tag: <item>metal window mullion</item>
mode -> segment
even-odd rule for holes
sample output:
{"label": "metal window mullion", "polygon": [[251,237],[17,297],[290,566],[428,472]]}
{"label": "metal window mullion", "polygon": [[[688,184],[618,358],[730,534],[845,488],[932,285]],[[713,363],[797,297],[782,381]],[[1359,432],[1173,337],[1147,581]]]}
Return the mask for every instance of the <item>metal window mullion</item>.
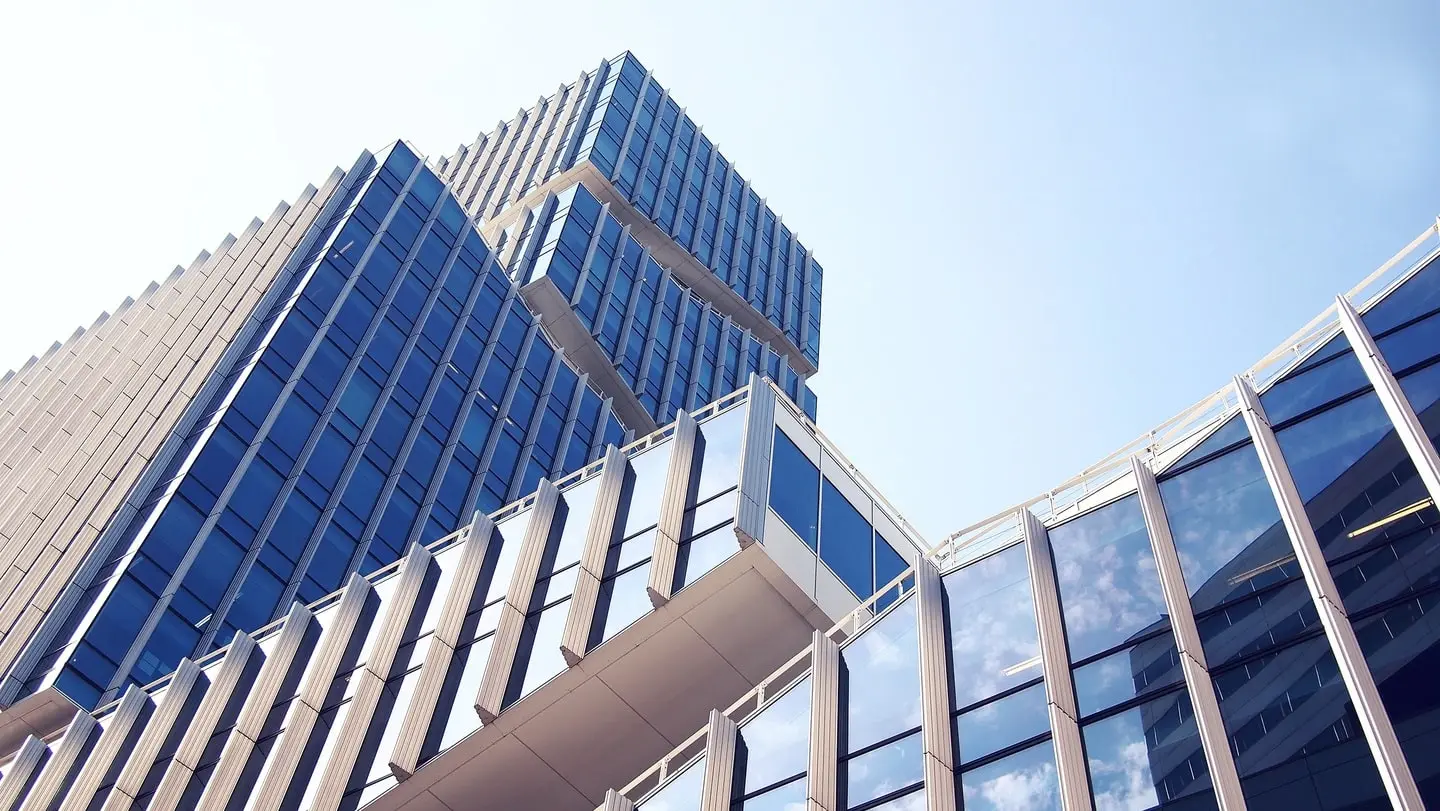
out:
{"label": "metal window mullion", "polygon": [[51,754],[38,778],[27,793],[18,811],[48,811],[70,785],[77,767],[90,750],[98,727],[97,721],[90,713],[82,711],[76,713],[60,739],[51,749]]}
{"label": "metal window mullion", "polygon": [[[606,276],[600,297],[601,304],[599,317],[591,332],[592,336],[597,336],[602,332],[604,324],[604,316],[608,310],[608,303],[613,296],[616,280],[620,274],[626,242],[630,237],[630,225],[622,223],[614,254],[606,270]],[[617,339],[617,353],[623,354],[624,345]],[[630,300],[626,299],[624,310],[628,311]],[[622,310],[622,334],[625,319]],[[636,285],[632,283],[632,297]],[[608,213],[608,202],[603,210]],[[597,231],[601,230],[598,226]]]}
{"label": "metal window mullion", "polygon": [[[574,430],[579,418],[581,404],[588,385],[588,374],[582,372],[577,375],[577,384],[570,403],[567,407],[565,421],[561,430],[554,461],[546,476],[557,479],[572,471],[565,470],[565,461],[571,443],[574,439]],[[588,446],[586,459],[588,462]]]}
{"label": "metal window mullion", "polygon": [[[563,350],[557,349],[554,353],[545,375],[541,382],[541,390],[537,393],[535,411],[527,428],[517,461],[517,475],[510,485],[508,499],[513,500],[523,497],[526,493],[520,492],[524,479],[524,472],[534,455],[534,449],[540,433],[540,428],[545,419],[549,402],[554,392],[554,384],[561,366],[565,364]],[[543,340],[543,335],[537,334],[537,341]]]}
{"label": "metal window mullion", "polygon": [[612,789],[608,789],[601,804],[595,811],[634,811],[636,805],[629,798]]}
{"label": "metal window mullion", "polygon": [[[698,392],[704,360],[705,340],[709,327],[709,316],[715,312],[713,304],[703,299],[698,324],[694,350],[690,360],[691,376],[686,386],[682,407],[686,408],[702,406],[706,404],[694,404],[694,400]],[[713,400],[714,391],[712,387],[711,392]]]}
{"label": "metal window mullion", "polygon": [[807,798],[810,808],[818,808],[824,811],[838,811],[839,754],[841,703],[841,656],[838,644],[821,631],[817,630],[812,633],[811,654],[811,695],[807,774]]}
{"label": "metal window mullion", "polygon": [[155,811],[172,811],[176,809],[222,716],[233,700],[242,680],[251,670],[252,657],[262,657],[257,644],[247,633],[239,632],[231,642],[221,663],[194,714],[186,719],[187,728],[151,799],[149,807]]}
{"label": "metal window mullion", "polygon": [[[536,185],[548,178],[550,168],[554,166],[556,154],[571,126],[583,94],[583,74],[581,79],[569,84],[561,84],[556,94],[564,99],[563,106],[554,122],[546,133],[535,160],[527,171],[525,180],[514,197],[515,201],[521,199]],[[541,178],[538,182],[537,175]]]}
{"label": "metal window mullion", "polygon": [[[665,317],[664,310],[665,286],[671,275],[669,269],[657,264],[661,271],[656,284],[654,307],[646,330],[643,350],[637,369],[635,389],[643,389],[648,378],[649,367],[657,341],[657,329],[661,319]],[[644,271],[644,264],[651,257],[647,249],[643,254],[641,262],[642,278]]]}
{"label": "metal window mullion", "polygon": [[667,349],[667,360],[661,383],[659,401],[660,413],[655,416],[659,420],[669,402],[669,397],[678,369],[679,351],[683,343],[686,314],[690,301],[690,291],[682,286],[675,319],[674,331],[671,337],[670,345]]}
{"label": "metal window mullion", "polygon": [[[591,232],[577,277],[574,290],[571,295],[569,303],[573,309],[579,304],[588,279],[591,273],[591,263],[597,250],[601,237],[602,227],[609,210],[609,202],[601,202],[601,208]],[[603,307],[603,297],[601,303]]]}
{"label": "metal window mullion", "polygon": [[711,709],[708,719],[703,778],[699,811],[730,811],[738,740],[738,725],[718,709]]}
{"label": "metal window mullion", "polygon": [[[661,122],[666,104],[669,99],[669,90],[661,86],[661,94],[657,104],[656,111],[647,135],[645,146],[638,164],[636,183],[630,194],[635,210],[640,211],[639,193],[643,182],[649,160],[655,151],[655,134],[661,126]],[[659,199],[661,186],[657,183],[656,195]],[[643,96],[637,99],[637,105],[643,105]],[[678,132],[679,120],[677,116],[676,128]],[[674,133],[672,133],[672,144],[674,139]],[[650,212],[641,212],[646,215]],[[623,154],[620,160],[623,162]]]}
{"label": "metal window mullion", "polygon": [[[704,230],[707,197],[715,180],[715,168],[720,159],[718,145],[712,143],[710,158],[705,168],[705,173],[700,188],[698,198],[699,204],[694,231],[688,243],[682,247],[694,256]],[[716,208],[723,220],[723,205]],[[704,264],[708,270],[709,261],[708,256]]]}
{"label": "metal window mullion", "polygon": [[1440,456],[1399,383],[1396,379],[1368,328],[1345,296],[1337,298],[1337,307],[1341,326],[1355,352],[1361,366],[1415,466],[1432,502],[1440,505]]}
{"label": "metal window mullion", "polygon": [[13,810],[30,784],[30,780],[41,763],[47,751],[46,744],[39,738],[29,735],[7,765],[0,780],[0,808]]}
{"label": "metal window mullion", "polygon": [[740,454],[741,460],[735,530],[740,547],[746,547],[759,541],[764,535],[771,471],[777,402],[775,390],[756,374],[751,372],[748,383],[748,409]]}
{"label": "metal window mullion", "polygon": [[[675,124],[664,158],[661,174],[657,186],[655,197],[646,216],[659,229],[668,236],[670,230],[656,219],[663,204],[666,183],[675,170],[675,156],[678,150],[678,144],[683,123],[687,118],[685,107],[680,107]],[[657,111],[657,124],[663,116],[663,104]]]}
{"label": "metal window mullion", "polygon": [[1065,811],[1088,811],[1092,804],[1088,770],[1078,719],[1078,714],[1059,598],[1057,581],[1046,529],[1037,517],[1026,508],[1021,508],[1017,517],[1023,528],[1024,543],[1030,570],[1042,665],[1046,686],[1048,710],[1054,746],[1061,804]]}
{"label": "metal window mullion", "polygon": [[946,629],[943,586],[937,566],[928,558],[921,558],[914,567],[917,594],[916,598],[921,700],[921,719],[927,811],[956,811],[954,745],[951,722],[952,699],[949,659],[949,639]]}
{"label": "metal window mullion", "polygon": [[[636,94],[636,101],[628,119],[626,129],[617,153],[618,157],[609,179],[613,183],[619,179],[624,162],[637,125],[640,110],[643,106],[645,93],[648,88],[653,82],[653,71],[647,71]],[[639,173],[643,173],[643,152],[642,159],[637,176],[638,183]]]}
{"label": "metal window mullion", "polygon": [[[681,179],[681,187],[676,203],[676,208],[671,224],[661,226],[668,237],[688,253],[689,246],[680,244],[676,238],[680,225],[684,219],[684,210],[690,187],[689,176],[691,168],[696,162],[698,149],[703,133],[703,127],[695,125],[688,151],[685,166],[675,168]],[[704,180],[703,177],[698,193],[701,205],[703,205]],[[692,232],[692,243],[694,237]]]}
{"label": "metal window mullion", "polygon": [[569,666],[577,666],[587,651],[610,547],[616,535],[620,503],[630,465],[626,456],[616,445],[608,448],[603,466],[579,566],[579,571],[567,615],[561,646],[562,655]]}
{"label": "metal window mullion", "polygon": [[1132,468],[1137,482],[1138,496],[1178,654],[1218,805],[1221,811],[1243,811],[1246,806],[1238,771],[1199,634],[1177,549],[1171,532],[1155,474],[1139,456],[1132,458]]}
{"label": "metal window mullion", "polygon": [[[310,610],[296,602],[287,616],[274,649],[268,655],[248,694],[196,807],[200,811],[223,811],[237,787],[280,691],[295,667],[303,667],[309,656],[300,654],[301,649],[311,635],[311,628],[318,624]],[[304,703],[296,700],[291,707]],[[281,749],[281,742],[277,742],[276,750]]]}
{"label": "metal window mullion", "polygon": [[[404,563],[396,589],[386,601],[376,639],[358,676],[359,684],[344,721],[338,732],[338,741],[319,779],[318,786],[309,811],[336,811],[341,804],[369,729],[373,726],[384,727],[385,719],[376,719],[375,714],[384,693],[397,654],[406,630],[413,622],[420,592],[434,565],[434,556],[423,546],[413,543]],[[391,713],[403,711],[398,706],[391,709]]]}
{"label": "metal window mullion", "polygon": [[494,532],[494,522],[485,514],[475,513],[455,562],[455,571],[438,617],[415,690],[389,757],[390,771],[399,780],[405,780],[418,769],[422,748],[432,722],[459,640],[459,635],[470,608]]}
{"label": "metal window mullion", "polygon": [[541,479],[532,508],[532,515],[521,544],[513,573],[475,701],[475,707],[482,723],[493,723],[502,710],[506,692],[510,681],[520,639],[542,561],[548,546],[560,493],[548,479]]}
{"label": "metal window mullion", "polygon": [[[583,97],[580,102],[579,113],[570,129],[568,141],[562,144],[557,153],[559,163],[568,167],[573,164],[578,153],[579,144],[583,142],[584,136],[594,115],[599,92],[603,87],[610,69],[609,60],[603,60],[594,73],[583,90]],[[582,119],[585,126],[579,126]]]}
{"label": "metal window mullion", "polygon": [[661,496],[658,524],[655,534],[647,593],[654,607],[659,608],[671,600],[685,513],[694,471],[696,441],[698,430],[695,420],[687,410],[681,408],[676,416],[664,489]]}
{"label": "metal window mullion", "polygon": [[111,714],[106,717],[103,730],[91,751],[87,754],[79,772],[65,788],[66,795],[59,811],[84,811],[89,807],[96,792],[101,789],[103,781],[120,759],[133,755],[132,745],[154,705],[149,696],[141,687],[131,684]]}
{"label": "metal window mullion", "polygon": [[[191,706],[198,690],[205,689],[200,684],[201,668],[188,658],[183,660],[167,684],[165,693],[150,716],[142,734],[128,755],[124,766],[114,783],[114,791],[132,799],[139,795],[146,777],[165,743],[175,732],[186,709]],[[184,718],[187,724],[192,718]],[[6,807],[0,801],[0,808]]]}
{"label": "metal window mullion", "polygon": [[1246,380],[1237,376],[1234,381],[1242,413],[1286,531],[1352,703],[1391,803],[1396,809],[1424,809],[1424,804],[1343,603],[1306,513],[1304,504],[1258,396]]}

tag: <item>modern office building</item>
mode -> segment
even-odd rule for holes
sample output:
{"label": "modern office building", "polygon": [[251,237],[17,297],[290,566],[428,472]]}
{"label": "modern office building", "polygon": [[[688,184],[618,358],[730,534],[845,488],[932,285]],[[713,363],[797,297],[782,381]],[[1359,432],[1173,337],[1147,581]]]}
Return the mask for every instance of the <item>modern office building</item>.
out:
{"label": "modern office building", "polygon": [[[1440,601],[1440,454],[1440,222],[1230,384],[1063,484],[933,543],[925,541],[816,427],[806,389],[810,306],[775,279],[776,239],[765,285],[710,266],[703,217],[684,230],[690,172],[668,193],[679,142],[702,143],[667,105],[643,69],[625,55],[430,171],[403,143],[361,162],[278,217],[272,249],[232,263],[261,269],[243,283],[256,305],[215,309],[239,320],[164,429],[162,415],[135,418],[165,436],[134,465],[137,497],[111,547],[101,526],[65,592],[102,588],[64,611],[34,608],[51,637],[23,648],[0,717],[0,809],[534,809],[548,811],[1022,811],[1030,809],[1363,809],[1440,807],[1440,628],[1428,614]],[[111,343],[140,344],[167,328],[100,333],[114,316],[2,384],[0,404],[13,415],[49,387],[58,403],[99,403],[69,386],[130,382],[134,373],[98,373]],[[180,588],[215,603],[153,680],[143,666]],[[452,301],[451,324],[487,306],[467,356],[453,324],[423,377],[406,378],[436,301]],[[308,372],[350,295],[375,287],[368,329],[333,347],[345,362],[326,379]],[[423,293],[398,354],[371,355],[372,334],[408,280]],[[349,533],[337,589],[305,582],[333,525]],[[53,433],[91,454],[72,423],[49,427],[56,406],[32,406],[18,449]],[[145,587],[137,630],[115,625],[117,582]],[[64,459],[37,456],[32,491],[58,487]],[[294,494],[326,494],[309,520],[280,522]],[[789,234],[789,271],[818,281],[818,270]],[[379,468],[362,502],[346,499],[365,461]],[[245,551],[198,568],[216,537]],[[381,372],[358,402],[345,405],[357,371]],[[199,593],[185,584],[193,572],[226,574],[222,585]],[[250,375],[263,366],[276,380],[247,401]],[[246,596],[257,569],[285,585]],[[296,312],[315,330],[277,341]],[[706,141],[704,201],[720,160]],[[188,525],[165,523],[175,503],[193,505]],[[543,428],[558,382],[566,411]],[[104,657],[105,684],[90,679],[91,649]],[[387,440],[380,422],[395,402],[404,407]],[[449,284],[457,265],[469,269],[464,296]],[[445,259],[421,261],[438,232]],[[367,277],[378,250],[395,258]],[[725,163],[719,198],[737,182]],[[332,430],[344,443],[316,449]]]}

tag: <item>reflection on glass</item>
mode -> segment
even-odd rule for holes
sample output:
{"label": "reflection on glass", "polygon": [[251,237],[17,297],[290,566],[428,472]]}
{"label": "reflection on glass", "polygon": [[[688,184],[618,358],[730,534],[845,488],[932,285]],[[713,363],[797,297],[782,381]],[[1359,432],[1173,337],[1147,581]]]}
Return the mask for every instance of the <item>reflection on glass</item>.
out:
{"label": "reflection on glass", "polygon": [[946,595],[954,687],[955,707],[963,708],[1041,676],[1038,641],[1027,560],[1022,546],[1016,545],[950,573],[942,579]]}
{"label": "reflection on glass", "polygon": [[498,553],[487,552],[487,560],[492,554],[496,555],[484,602],[488,603],[506,594],[519,554],[522,541],[533,514],[533,510],[527,510],[495,525],[496,536],[492,536],[491,544],[499,546]]}
{"label": "reflection on glass", "polygon": [[826,478],[822,483],[820,558],[849,588],[857,597],[864,599],[873,593],[873,532],[866,516],[858,509]]}
{"label": "reflection on glass", "polygon": [[1440,317],[1431,316],[1419,322],[1410,325],[1396,332],[1377,340],[1377,345],[1389,368],[1396,373],[1428,360],[1440,352]]}
{"label": "reflection on glass", "polygon": [[1049,731],[1048,708],[1044,683],[1040,683],[959,715],[955,718],[956,736],[959,746],[958,752],[961,764],[972,762],[1012,745]]}
{"label": "reflection on glass", "polygon": [[1169,624],[1153,555],[1137,495],[1132,495],[1047,531],[1055,561],[1071,661],[1080,661]]}
{"label": "reflection on glass", "polygon": [[1253,445],[1246,445],[1160,483],[1160,491],[1194,609],[1197,613],[1264,586],[1299,574],[1285,567],[1294,562],[1293,552]]}
{"label": "reflection on glass", "polygon": [[1418,272],[1385,298],[1375,304],[1362,318],[1371,333],[1376,335],[1424,314],[1440,305],[1440,262],[1433,261]]}
{"label": "reflection on glass", "polygon": [[561,517],[562,525],[551,572],[580,561],[586,541],[591,517],[599,488],[601,477],[597,475],[562,492],[560,497],[564,508],[557,508],[557,517]]}
{"label": "reflection on glass", "polygon": [[613,574],[643,560],[650,558],[653,553],[657,529],[653,528],[621,543],[615,544],[610,548],[606,571],[607,574]]}
{"label": "reflection on glass", "polygon": [[840,764],[842,785],[846,793],[840,806],[850,809],[912,785],[923,780],[922,739],[918,732],[844,761]]}
{"label": "reflection on glass", "polygon": [[650,811],[699,811],[704,774],[704,756],[690,764],[678,775],[659,790],[637,805],[637,810]]}
{"label": "reflection on glass", "polygon": [[1368,393],[1276,433],[1279,442],[1326,558],[1332,561],[1386,541],[1399,538],[1435,522],[1437,513],[1376,394]]}
{"label": "reflection on glass", "polygon": [[722,563],[739,550],[738,540],[729,525],[716,528],[701,536],[681,544],[678,552],[676,566],[676,582],[674,586],[676,591],[696,581],[711,569]]}
{"label": "reflection on glass", "polygon": [[1241,416],[1237,413],[1229,418],[1225,423],[1188,452],[1170,467],[1176,469],[1244,440],[1249,438],[1248,428]]}
{"label": "reflection on glass", "polygon": [[708,501],[686,512],[683,522],[681,540],[699,535],[719,525],[734,520],[736,513],[736,497],[738,490],[728,494],[715,497]]}
{"label": "reflection on glass", "polygon": [[920,697],[915,600],[909,599],[863,631],[842,649],[847,724],[843,752],[852,752],[920,724]]}
{"label": "reflection on glass", "polygon": [[[1335,792],[1344,791],[1345,807],[1386,807],[1384,790],[1326,640],[1322,636],[1215,674],[1214,679],[1224,725],[1251,808],[1322,809],[1334,807]],[[1379,800],[1379,805],[1364,805]]]}
{"label": "reflection on glass", "polygon": [[[1096,811],[1115,811],[1164,807],[1181,798],[1210,793],[1210,780],[1187,693],[1181,690],[1106,719],[1087,725],[1082,729]],[[1198,806],[1187,803],[1187,809]]]}
{"label": "reflection on glass", "polygon": [[743,744],[737,757],[737,793],[744,796],[805,771],[808,764],[811,689],[810,679],[806,677],[740,727],[740,737]]}
{"label": "reflection on glass", "polygon": [[610,638],[651,611],[653,607],[646,591],[650,575],[650,564],[646,563],[604,582],[601,586],[598,598],[590,646],[595,646]]}
{"label": "reflection on glass", "polygon": [[1261,652],[1304,635],[1318,628],[1318,614],[1303,582],[1296,573],[1295,578],[1279,588],[1248,595],[1241,599],[1228,603],[1224,608],[1197,619],[1197,626],[1208,663],[1213,668],[1253,653]]}
{"label": "reflection on glass", "polygon": [[817,548],[818,540],[817,536],[820,494],[820,475],[818,469],[783,431],[776,427],[769,494],[769,507],[813,550]]}
{"label": "reflection on glass", "polygon": [[1058,782],[1052,744],[1049,740],[994,762],[960,774],[959,779],[965,811],[1059,811]]}
{"label": "reflection on glass", "polygon": [[[1299,373],[1294,373],[1277,383],[1259,397],[1270,425],[1276,425],[1367,386],[1368,380],[1353,352],[1348,351],[1333,359]],[[1343,334],[1336,337],[1345,340]]]}
{"label": "reflection on glass", "polygon": [[[437,705],[431,734],[425,748],[427,755],[449,748],[482,725],[474,709],[474,696],[478,695],[480,684],[489,654],[493,637],[487,638],[457,650],[447,673],[447,681]],[[439,733],[436,740],[436,725]]]}
{"label": "reflection on glass", "polygon": [[660,506],[674,443],[666,439],[664,443],[646,450],[630,459],[631,473],[627,476],[623,531],[621,537],[627,537],[658,522]]}
{"label": "reflection on glass", "polygon": [[515,660],[514,669],[516,673],[524,673],[519,685],[512,676],[511,695],[507,697],[507,704],[513,703],[545,683],[563,671],[566,665],[560,650],[564,627],[570,604],[568,599],[527,618]]}
{"label": "reflection on glass", "polygon": [[744,800],[737,801],[731,805],[732,811],[803,811],[806,807],[808,782],[803,777]]}
{"label": "reflection on glass", "polygon": [[1440,727],[1440,693],[1435,676],[1440,664],[1440,625],[1433,614],[1440,606],[1440,593],[1432,591],[1420,598],[1408,600],[1356,624],[1356,633],[1368,664],[1377,681],[1380,693],[1427,807],[1440,808],[1440,758],[1436,757]]}
{"label": "reflection on glass", "polygon": [[695,501],[700,501],[736,485],[739,480],[740,456],[748,405],[743,403],[699,424],[698,429],[697,458],[699,470]]}
{"label": "reflection on glass", "polygon": [[[918,790],[870,808],[869,811],[924,811],[928,808],[926,800],[926,789],[922,786]],[[800,809],[786,809],[786,811],[800,811]]]}
{"label": "reflection on glass", "polygon": [[1178,653],[1171,634],[1167,632],[1135,646],[1077,668],[1072,673],[1080,713],[1083,717],[1122,703],[1156,689],[1183,681],[1183,676]]}

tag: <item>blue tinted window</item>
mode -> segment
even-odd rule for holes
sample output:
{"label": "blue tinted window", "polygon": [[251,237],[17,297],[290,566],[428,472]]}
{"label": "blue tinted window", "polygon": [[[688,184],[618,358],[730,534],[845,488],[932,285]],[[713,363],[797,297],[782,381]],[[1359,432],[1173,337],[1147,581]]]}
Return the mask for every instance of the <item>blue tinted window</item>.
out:
{"label": "blue tinted window", "polygon": [[950,640],[955,707],[963,708],[1041,676],[1038,640],[1028,566],[1023,546],[1017,545],[945,575],[943,580]]}
{"label": "blue tinted window", "polygon": [[1166,608],[1138,497],[1131,495],[1098,510],[1050,529],[1048,535],[1053,552],[1071,660],[1080,661],[1168,625]]}
{"label": "blue tinted window", "polygon": [[1356,631],[1367,662],[1378,683],[1379,690],[1427,807],[1440,807],[1440,764],[1435,756],[1438,734],[1436,719],[1440,712],[1440,693],[1434,675],[1440,656],[1440,640],[1435,615],[1440,596],[1433,591],[1418,599],[1408,600],[1382,613],[1356,623]]}
{"label": "blue tinted window", "polygon": [[1164,808],[1185,800],[1184,808],[1214,808],[1210,779],[1188,695],[1181,690],[1084,727],[1083,731],[1092,791],[1097,808],[1134,809]]}
{"label": "blue tinted window", "polygon": [[1187,453],[1171,467],[1176,469],[1249,438],[1248,426],[1238,413],[1229,418],[1224,424]]}
{"label": "blue tinted window", "polygon": [[1389,368],[1397,373],[1430,359],[1440,353],[1440,316],[1433,316],[1377,340],[1378,347]]}
{"label": "blue tinted window", "polygon": [[1246,594],[1279,578],[1290,576],[1283,567],[1293,560],[1291,544],[1282,524],[1270,489],[1252,445],[1246,445],[1160,483],[1160,490],[1194,609],[1201,613],[1234,596]]}
{"label": "blue tinted window", "polygon": [[704,780],[704,761],[703,757],[689,764],[681,773],[643,801],[637,804],[637,810],[654,811],[700,811],[701,792]]}
{"label": "blue tinted window", "polygon": [[963,773],[958,777],[965,811],[1013,811],[1018,808],[1027,811],[1060,811],[1058,781],[1052,743],[1047,741],[999,760]]}
{"label": "blue tinted window", "polygon": [[1038,684],[955,716],[955,734],[959,745],[958,754],[961,763],[970,763],[1013,745],[1045,733],[1050,730],[1045,684]]}
{"label": "blue tinted window", "polygon": [[1385,792],[1326,640],[1317,638],[1215,674],[1214,680],[1224,724],[1249,805],[1254,808],[1325,809],[1335,807],[1331,800],[1343,795],[1347,807],[1386,807]]}
{"label": "blue tinted window", "polygon": [[1375,305],[1362,318],[1372,334],[1379,334],[1426,313],[1440,306],[1440,262],[1433,261]]}
{"label": "blue tinted window", "polygon": [[1281,380],[1260,397],[1267,418],[1272,425],[1278,425],[1291,418],[1311,410],[1367,386],[1369,382],[1353,352],[1346,353],[1321,365]]}
{"label": "blue tinted window", "polygon": [[817,548],[817,536],[820,495],[820,477],[818,469],[783,432],[776,428],[769,497],[769,505],[801,539],[813,549]]}
{"label": "blue tinted window", "polygon": [[1080,713],[1085,716],[1107,709],[1149,692],[1180,682],[1183,678],[1178,651],[1170,634],[1166,633],[1146,640],[1138,645],[1118,652],[1077,668],[1073,672],[1073,680]]}
{"label": "blue tinted window", "polygon": [[921,782],[923,778],[923,751],[921,735],[918,731],[911,735],[861,754],[841,763],[842,808],[853,809],[905,787]]}
{"label": "blue tinted window", "polygon": [[808,764],[811,692],[810,681],[807,676],[749,720],[740,729],[741,746],[737,754],[737,775],[736,794],[744,796],[806,771]]}
{"label": "blue tinted window", "polygon": [[[875,536],[875,566],[874,589],[878,590],[895,579],[908,568],[908,564],[895,550],[888,541],[877,532]],[[883,610],[896,599],[891,591],[876,602],[876,610]]]}
{"label": "blue tinted window", "polygon": [[918,652],[916,632],[915,600],[911,599],[894,609],[845,645],[842,653],[844,665],[845,717],[843,752],[853,752],[920,724],[920,698]]}
{"label": "blue tinted window", "polygon": [[873,531],[866,519],[827,478],[822,485],[822,515],[819,551],[821,559],[834,571],[856,596],[862,599],[873,593]]}

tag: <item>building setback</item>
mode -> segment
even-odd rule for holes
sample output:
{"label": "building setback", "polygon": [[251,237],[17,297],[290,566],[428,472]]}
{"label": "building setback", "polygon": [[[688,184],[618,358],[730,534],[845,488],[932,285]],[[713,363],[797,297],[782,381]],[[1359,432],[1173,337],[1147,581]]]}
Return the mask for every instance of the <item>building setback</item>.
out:
{"label": "building setback", "polygon": [[[253,305],[217,338],[176,317],[215,359],[186,361],[172,420],[148,412],[94,431],[142,435],[124,501],[89,538],[55,610],[25,596],[8,621],[39,613],[0,709],[0,809],[512,809],[644,811],[1140,809],[1348,809],[1440,807],[1439,559],[1433,534],[1440,523],[1440,222],[1266,357],[1200,402],[1058,487],[928,544],[817,428],[806,380],[817,362],[819,268],[748,187],[631,56],[625,54],[430,169],[404,143],[370,156],[251,233],[288,234],[245,260]],[[91,465],[90,421],[112,413],[88,387],[154,385],[120,349],[150,340],[134,303],[0,383],[0,405],[23,429],[0,438],[29,490],[58,498],[69,453],[43,453],[51,436]],[[146,295],[156,309],[234,314],[196,291],[245,253],[225,249]],[[46,540],[37,559],[15,556],[10,582],[33,588],[28,571],[71,552]],[[748,239],[728,229],[724,202],[737,182]],[[298,493],[315,511],[285,517]],[[258,571],[280,584],[249,590]]]}

